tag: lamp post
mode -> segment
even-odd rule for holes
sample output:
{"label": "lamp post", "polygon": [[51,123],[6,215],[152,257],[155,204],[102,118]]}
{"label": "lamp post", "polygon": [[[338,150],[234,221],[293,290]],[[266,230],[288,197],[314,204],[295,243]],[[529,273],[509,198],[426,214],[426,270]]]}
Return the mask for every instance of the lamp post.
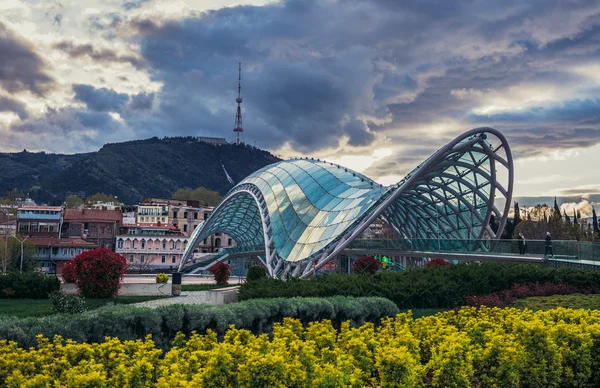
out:
{"label": "lamp post", "polygon": [[22,272],[23,259],[24,243],[28,236],[26,237],[22,240],[20,240],[17,236],[13,236],[16,240],[20,242],[21,246],[20,264],[20,272]]}

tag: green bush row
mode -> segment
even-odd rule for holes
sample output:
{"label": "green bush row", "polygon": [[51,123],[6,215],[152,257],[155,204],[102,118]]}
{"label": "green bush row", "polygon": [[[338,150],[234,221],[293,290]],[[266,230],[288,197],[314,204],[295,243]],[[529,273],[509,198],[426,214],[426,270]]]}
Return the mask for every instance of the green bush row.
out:
{"label": "green bush row", "polygon": [[248,301],[221,306],[195,305],[173,305],[156,309],[127,306],[110,306],[76,315],[58,314],[45,317],[19,318],[0,318],[0,338],[14,341],[23,347],[36,346],[36,335],[41,334],[50,338],[57,335],[80,342],[103,342],[106,336],[117,337],[122,340],[144,338],[147,334],[151,334],[155,343],[166,350],[178,331],[188,335],[193,331],[204,334],[208,328],[222,336],[231,324],[237,328],[251,330],[254,334],[270,333],[275,322],[281,322],[285,316],[298,319],[304,324],[329,318],[338,329],[342,322],[349,320],[354,327],[369,322],[378,323],[382,318],[396,315],[400,311],[393,303],[383,298],[367,298],[333,297],[331,298],[283,298]]}
{"label": "green bush row", "polygon": [[565,283],[583,287],[596,286],[600,284],[600,273],[563,268],[552,268],[536,265],[522,265],[487,263],[485,264],[463,264],[434,268],[416,269],[403,272],[381,272],[373,276],[363,275],[329,274],[319,275],[309,279],[292,278],[286,281],[271,278],[244,283],[239,290],[239,300],[247,300],[258,298],[289,297],[328,297],[336,295],[342,295],[358,297],[384,297],[390,299],[400,308],[451,308],[465,303],[465,297],[490,294],[511,288],[514,284],[541,282]]}
{"label": "green bush row", "polygon": [[47,299],[49,294],[60,289],[60,283],[57,277],[52,275],[45,275],[36,273],[26,272],[21,273],[17,272],[11,272],[4,274],[0,274],[0,298],[21,299],[25,298],[32,299]]}

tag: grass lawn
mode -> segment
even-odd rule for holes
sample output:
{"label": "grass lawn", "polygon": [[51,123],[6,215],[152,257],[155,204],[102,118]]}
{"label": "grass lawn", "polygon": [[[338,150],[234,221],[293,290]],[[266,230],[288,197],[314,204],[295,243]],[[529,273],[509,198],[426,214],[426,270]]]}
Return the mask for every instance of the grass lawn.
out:
{"label": "grass lawn", "polygon": [[[51,301],[48,299],[0,299],[0,315],[7,316],[28,317],[41,316],[45,316],[54,314]],[[114,298],[98,299],[86,299],[86,304],[89,310],[92,310],[103,306],[109,303],[120,304],[129,304],[162,298],[154,296],[118,296]]]}
{"label": "grass lawn", "polygon": [[218,285],[214,284],[189,284],[187,285],[183,284],[182,287],[182,291],[203,291],[231,287],[239,285],[237,284]]}
{"label": "grass lawn", "polygon": [[571,294],[569,295],[558,295],[542,297],[531,297],[518,300],[513,303],[510,307],[523,308],[527,308],[533,310],[545,310],[557,307],[560,307],[576,309],[600,309],[600,294],[593,294],[589,295],[579,294]]}

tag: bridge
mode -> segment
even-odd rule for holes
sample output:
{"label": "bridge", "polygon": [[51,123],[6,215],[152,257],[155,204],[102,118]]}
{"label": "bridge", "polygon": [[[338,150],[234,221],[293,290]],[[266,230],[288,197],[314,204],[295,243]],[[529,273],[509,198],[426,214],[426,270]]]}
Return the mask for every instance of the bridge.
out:
{"label": "bridge", "polygon": [[[347,260],[365,255],[383,255],[394,258],[400,258],[401,262],[395,262],[392,258],[391,265],[392,270],[399,270],[416,263],[422,264],[429,259],[438,258],[451,261],[468,262],[529,263],[555,266],[570,266],[587,269],[600,270],[600,243],[582,242],[571,240],[558,240],[552,241],[552,253],[545,256],[546,245],[544,240],[527,240],[525,254],[519,254],[518,240],[490,240],[412,239],[356,239],[343,250],[340,256],[347,256]],[[261,244],[252,246],[224,249],[217,253],[201,257],[183,268],[183,273],[198,273],[207,269],[218,261],[222,261],[243,258],[256,258],[264,264],[265,249]]]}

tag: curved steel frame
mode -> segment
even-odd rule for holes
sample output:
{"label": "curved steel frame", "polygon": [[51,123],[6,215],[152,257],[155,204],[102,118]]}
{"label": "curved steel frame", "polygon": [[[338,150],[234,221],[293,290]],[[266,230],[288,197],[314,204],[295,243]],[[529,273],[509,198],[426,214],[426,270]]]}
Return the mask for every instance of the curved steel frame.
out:
{"label": "curved steel frame", "polygon": [[[505,226],[512,199],[514,175],[512,154],[505,138],[499,131],[491,128],[476,128],[461,135],[440,149],[397,184],[390,187],[359,217],[319,251],[297,261],[288,261],[280,255],[274,242],[272,226],[268,206],[262,192],[256,185],[243,181],[230,192],[213,211],[208,219],[195,230],[191,237],[179,269],[190,259],[197,244],[215,232],[229,233],[239,245],[251,244],[265,244],[265,264],[271,277],[310,276],[339,254],[349,243],[360,235],[378,216],[405,238],[437,238],[464,240],[498,239]],[[492,214],[499,220],[498,233],[494,233],[489,224]],[[500,183],[496,168],[505,168],[507,172],[506,182]],[[502,196],[505,202],[502,212],[495,205],[496,196]],[[500,142],[494,148],[487,138],[490,134]],[[361,180],[369,178],[350,172]],[[241,228],[241,219],[245,220],[244,225],[252,225]],[[243,215],[234,210],[244,208]]]}

